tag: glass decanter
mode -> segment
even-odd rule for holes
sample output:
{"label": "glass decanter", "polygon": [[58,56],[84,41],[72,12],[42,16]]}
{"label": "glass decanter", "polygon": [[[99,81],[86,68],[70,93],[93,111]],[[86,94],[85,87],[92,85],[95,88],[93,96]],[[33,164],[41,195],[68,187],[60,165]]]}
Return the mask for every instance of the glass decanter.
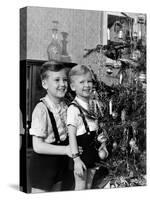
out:
{"label": "glass decanter", "polygon": [[66,32],[61,32],[62,36],[62,38],[63,38],[61,42],[62,42],[62,50],[61,61],[64,62],[71,62],[71,58],[68,54],[67,49],[68,40],[67,42],[68,33]]}
{"label": "glass decanter", "polygon": [[59,22],[57,21],[52,21],[53,25],[52,32],[52,38],[51,42],[48,46],[47,50],[48,58],[49,61],[53,60],[60,61],[61,58],[62,48],[58,38],[58,26]]}

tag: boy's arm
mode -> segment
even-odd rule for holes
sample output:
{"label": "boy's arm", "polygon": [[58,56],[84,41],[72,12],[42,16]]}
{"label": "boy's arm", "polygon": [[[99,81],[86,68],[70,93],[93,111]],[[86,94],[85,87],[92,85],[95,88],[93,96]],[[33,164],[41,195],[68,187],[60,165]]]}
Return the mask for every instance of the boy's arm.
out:
{"label": "boy's arm", "polygon": [[77,131],[76,127],[72,126],[73,125],[68,125],[69,140],[69,142],[72,154],[75,154],[79,153],[78,148],[76,137],[76,131]]}
{"label": "boy's arm", "polygon": [[67,126],[68,128],[69,142],[72,154],[77,154],[79,153],[79,149],[78,148],[76,136],[78,124],[79,123],[78,119],[79,121],[79,116],[80,112],[79,112],[78,108],[74,107],[76,106],[71,105],[71,107],[70,105],[67,111]]}
{"label": "boy's arm", "polygon": [[33,144],[33,148],[35,152],[41,154],[56,155],[69,155],[67,156],[72,157],[69,145],[67,146],[56,145],[45,143],[47,142],[44,142],[43,138],[35,136],[33,136],[33,141],[32,139]]}
{"label": "boy's arm", "polygon": [[77,154],[79,154],[79,153],[76,137],[76,127],[72,126],[73,125],[68,125],[69,141],[70,146],[72,154],[73,155],[77,155],[77,157],[75,156],[73,160],[74,160],[74,170],[77,175],[82,176],[83,176],[83,171],[86,170],[86,166],[85,165]]}

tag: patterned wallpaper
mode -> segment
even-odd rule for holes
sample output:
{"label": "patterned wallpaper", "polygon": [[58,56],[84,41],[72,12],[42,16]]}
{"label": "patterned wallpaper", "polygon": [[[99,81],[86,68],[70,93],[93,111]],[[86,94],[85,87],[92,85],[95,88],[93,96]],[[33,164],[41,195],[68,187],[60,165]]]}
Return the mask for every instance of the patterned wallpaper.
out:
{"label": "patterned wallpaper", "polygon": [[[67,9],[56,8],[34,7],[27,7],[27,59],[47,60],[47,54],[46,52],[48,44],[51,42],[51,36],[52,20],[59,20],[59,30],[60,32],[64,31],[68,33],[68,39],[67,37],[68,42],[67,47],[68,53],[71,57],[73,62],[82,63],[83,56],[85,52],[84,51],[85,48],[93,48],[100,42],[101,22],[101,18],[102,12],[98,11]],[[62,40],[61,34],[59,34],[59,39]]]}

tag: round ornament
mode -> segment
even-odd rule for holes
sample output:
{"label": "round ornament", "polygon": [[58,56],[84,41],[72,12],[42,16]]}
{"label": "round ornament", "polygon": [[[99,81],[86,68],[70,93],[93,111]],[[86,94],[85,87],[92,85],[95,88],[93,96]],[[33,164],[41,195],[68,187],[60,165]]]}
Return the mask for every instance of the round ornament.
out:
{"label": "round ornament", "polygon": [[112,116],[114,120],[115,119],[118,117],[118,113],[116,112],[112,112]]}
{"label": "round ornament", "polygon": [[107,158],[107,152],[103,149],[101,149],[98,153],[98,154],[101,160],[102,159],[103,160]]}
{"label": "round ornament", "polygon": [[117,147],[117,142],[115,142],[117,141],[113,142],[113,149],[116,149]]}
{"label": "round ornament", "polygon": [[136,141],[132,138],[129,142],[130,147],[134,147],[136,145]]}

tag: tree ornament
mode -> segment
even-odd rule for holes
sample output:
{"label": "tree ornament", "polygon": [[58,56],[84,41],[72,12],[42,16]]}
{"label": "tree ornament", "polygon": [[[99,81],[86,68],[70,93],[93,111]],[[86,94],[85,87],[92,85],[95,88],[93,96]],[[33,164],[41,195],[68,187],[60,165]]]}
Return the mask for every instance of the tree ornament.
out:
{"label": "tree ornament", "polygon": [[126,118],[126,111],[123,109],[121,113],[121,118],[122,122],[125,122]]}
{"label": "tree ornament", "polygon": [[140,72],[138,78],[138,79],[141,83],[146,82],[146,74],[144,72]]}
{"label": "tree ornament", "polygon": [[113,113],[112,111],[112,115],[113,119],[116,119],[118,117],[118,113],[114,111]]}
{"label": "tree ornament", "polygon": [[138,61],[140,59],[141,55],[140,51],[139,50],[135,50],[132,52],[131,59],[135,60],[133,61]]}
{"label": "tree ornament", "polygon": [[100,122],[99,126],[102,128],[104,128],[105,124],[102,122]]}
{"label": "tree ornament", "polygon": [[115,150],[117,147],[117,142],[115,140],[113,143],[113,149]]}
{"label": "tree ornament", "polygon": [[129,142],[130,147],[132,147],[136,145],[136,141],[132,138],[131,139]]}
{"label": "tree ornament", "polygon": [[113,184],[112,183],[111,188],[115,188],[115,185]]}
{"label": "tree ornament", "polygon": [[105,129],[103,129],[103,131],[98,135],[97,140],[98,142],[103,143],[107,141],[107,133]]}
{"label": "tree ornament", "polygon": [[131,125],[134,131],[137,127],[137,122],[133,121],[131,124]]}
{"label": "tree ornament", "polygon": [[131,178],[134,177],[134,172],[131,170],[129,173],[129,177]]}
{"label": "tree ornament", "polygon": [[107,158],[107,152],[106,154],[105,149],[104,151],[103,149],[99,151],[98,154],[101,160],[102,159],[103,160]]}
{"label": "tree ornament", "polygon": [[106,72],[107,72],[107,74],[111,75],[113,72],[112,68],[108,68]]}
{"label": "tree ornament", "polygon": [[141,14],[138,16],[138,23],[143,24],[145,23],[146,19],[145,20],[145,15]]}
{"label": "tree ornament", "polygon": [[136,143],[136,140],[133,138],[132,137],[129,143],[131,149],[130,152],[131,154],[132,152],[136,153],[140,150],[139,149]]}
{"label": "tree ornament", "polygon": [[121,147],[122,152],[125,152],[126,151],[126,147],[124,146]]}
{"label": "tree ornament", "polygon": [[104,141],[99,148],[98,150],[98,154],[101,160],[102,159],[103,160],[107,158],[108,156],[108,152],[106,147],[106,143]]}

